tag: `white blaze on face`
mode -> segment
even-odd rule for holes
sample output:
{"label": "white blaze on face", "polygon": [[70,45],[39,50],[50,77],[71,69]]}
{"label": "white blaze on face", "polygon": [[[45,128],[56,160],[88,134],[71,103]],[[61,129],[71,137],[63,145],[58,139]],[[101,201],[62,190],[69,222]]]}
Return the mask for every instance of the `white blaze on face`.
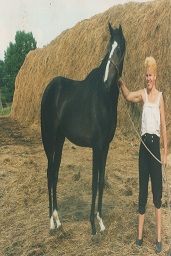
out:
{"label": "white blaze on face", "polygon": [[118,45],[116,41],[114,41],[114,43],[112,45],[112,49],[109,56],[109,59],[106,66],[105,74],[104,79],[104,83],[108,78],[109,68],[110,62],[110,58],[111,58],[113,54],[115,49],[117,46]]}

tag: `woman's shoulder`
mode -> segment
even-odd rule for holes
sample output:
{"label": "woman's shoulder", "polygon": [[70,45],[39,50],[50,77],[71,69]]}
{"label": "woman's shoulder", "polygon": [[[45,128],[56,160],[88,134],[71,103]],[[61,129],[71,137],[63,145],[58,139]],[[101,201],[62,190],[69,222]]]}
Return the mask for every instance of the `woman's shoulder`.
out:
{"label": "woman's shoulder", "polygon": [[145,95],[145,89],[138,89],[137,91],[141,96]]}
{"label": "woman's shoulder", "polygon": [[161,94],[163,93],[157,89],[156,88],[156,93]]}
{"label": "woman's shoulder", "polygon": [[161,103],[161,101],[163,101],[163,97],[162,92],[157,89],[156,90],[156,102],[159,107]]}
{"label": "woman's shoulder", "polygon": [[147,102],[146,101],[146,89],[144,87],[143,89],[139,89],[139,94],[140,92],[143,103]]}
{"label": "woman's shoulder", "polygon": [[156,98],[161,98],[162,96],[162,92],[156,89]]}

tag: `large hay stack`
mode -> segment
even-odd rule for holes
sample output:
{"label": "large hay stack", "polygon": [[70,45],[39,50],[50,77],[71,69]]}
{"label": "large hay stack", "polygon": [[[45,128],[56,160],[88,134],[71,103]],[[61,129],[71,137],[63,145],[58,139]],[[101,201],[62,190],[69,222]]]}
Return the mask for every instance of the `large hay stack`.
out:
{"label": "large hay stack", "polygon": [[[96,15],[90,19],[78,23],[72,28],[65,31],[48,45],[46,47],[29,52],[22,67],[21,68],[16,79],[14,99],[13,102],[11,116],[23,124],[30,125],[39,125],[40,117],[40,104],[42,95],[45,88],[52,78],[59,75],[71,78],[77,80],[83,80],[93,68],[99,65],[106,52],[109,39],[108,21],[115,27],[121,23],[127,43],[127,47],[124,66],[123,78],[130,89],[142,88],[144,84],[144,60],[147,55],[151,55],[155,57],[158,65],[158,74],[157,85],[160,90],[162,90],[165,97],[166,109],[166,118],[169,131],[171,126],[169,122],[171,117],[169,111],[171,108],[171,43],[171,20],[170,16],[171,12],[171,7],[170,0],[157,0],[152,2],[142,3],[131,3],[115,6],[103,13]],[[119,118],[119,126],[124,130],[126,117],[125,107],[120,99],[118,112]],[[137,106],[134,112],[139,113]]]}

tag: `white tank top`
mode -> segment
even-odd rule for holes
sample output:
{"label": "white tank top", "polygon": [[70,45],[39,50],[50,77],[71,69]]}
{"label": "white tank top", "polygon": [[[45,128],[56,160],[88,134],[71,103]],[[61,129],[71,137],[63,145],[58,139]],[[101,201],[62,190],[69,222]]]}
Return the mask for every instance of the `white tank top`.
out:
{"label": "white tank top", "polygon": [[146,100],[143,106],[142,119],[141,134],[143,135],[146,133],[152,134],[156,134],[159,138],[160,136],[160,111],[159,106],[160,98],[162,94],[162,92],[160,92],[157,100],[156,103],[152,103],[148,102],[148,97],[146,87],[145,90],[145,96]]}

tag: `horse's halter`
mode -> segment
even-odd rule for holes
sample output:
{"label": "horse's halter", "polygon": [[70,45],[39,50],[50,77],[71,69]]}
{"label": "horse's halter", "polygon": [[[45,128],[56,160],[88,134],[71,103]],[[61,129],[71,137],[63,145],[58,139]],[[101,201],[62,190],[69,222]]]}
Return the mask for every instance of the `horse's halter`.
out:
{"label": "horse's halter", "polygon": [[118,65],[110,58],[107,60],[111,62],[117,71],[117,72],[119,76],[119,67],[118,67],[122,61],[124,57],[125,53],[126,52],[124,52],[118,64]]}
{"label": "horse's halter", "polygon": [[[122,55],[120,60],[118,64],[115,63],[112,59],[113,58],[108,58],[108,59],[107,63],[109,60],[110,64],[111,62],[117,72],[118,77],[120,72],[119,71],[119,66],[121,62],[122,62],[124,58],[125,53],[124,51],[123,55]],[[108,91],[108,86],[106,82],[105,81],[105,86]]]}
{"label": "horse's halter", "polygon": [[[119,69],[117,64],[110,58],[111,59],[108,59],[113,65],[117,71],[117,72],[119,76]],[[120,62],[121,62],[121,61],[120,60]],[[120,63],[119,62],[119,64],[120,64]]]}

